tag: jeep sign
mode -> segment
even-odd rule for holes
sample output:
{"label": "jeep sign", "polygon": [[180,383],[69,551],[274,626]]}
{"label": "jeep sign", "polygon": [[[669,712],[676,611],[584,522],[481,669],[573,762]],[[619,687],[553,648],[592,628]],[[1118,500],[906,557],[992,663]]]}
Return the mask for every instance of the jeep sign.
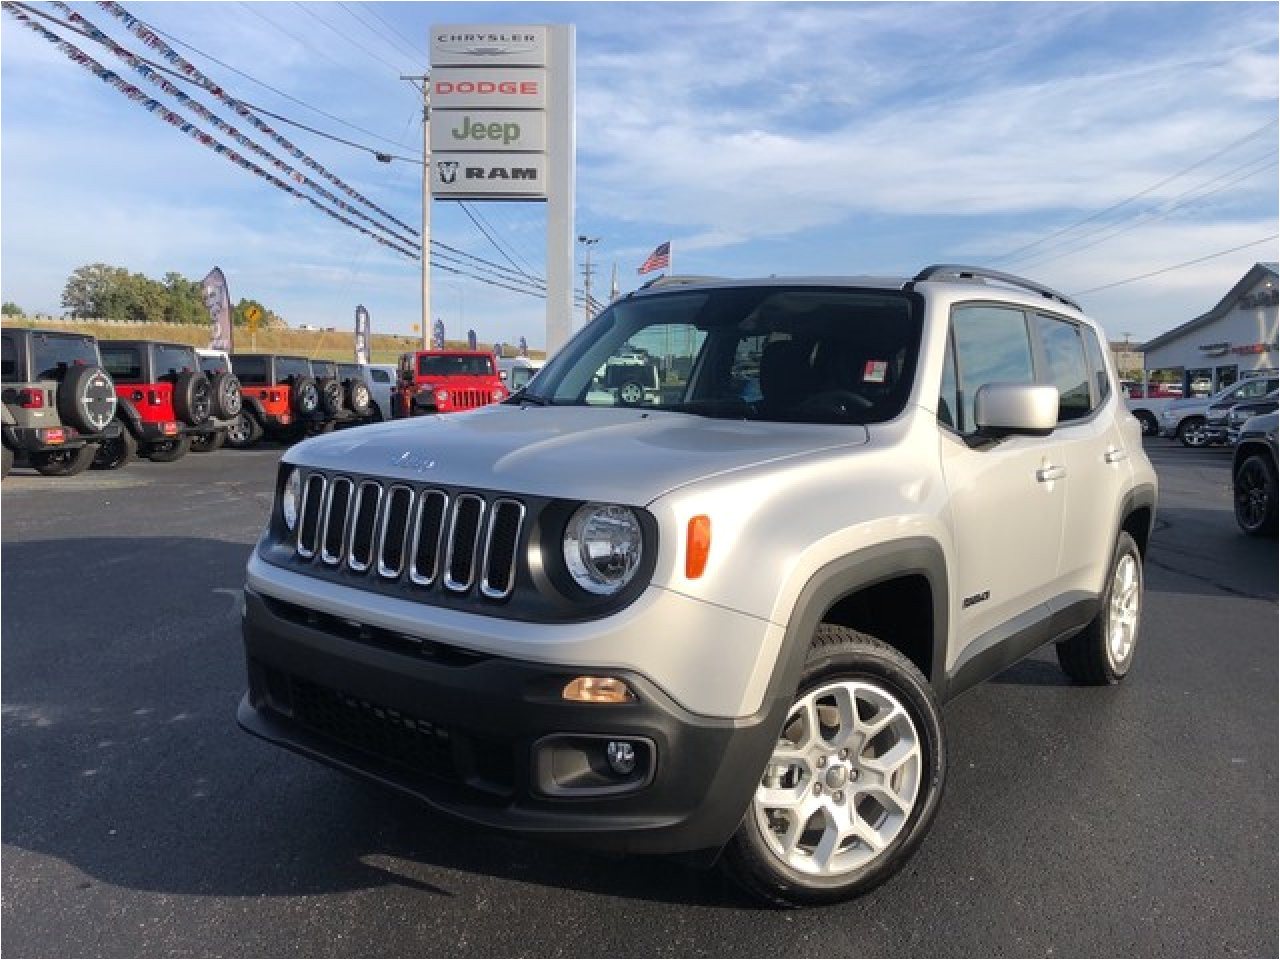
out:
{"label": "jeep sign", "polygon": [[432,109],[499,108],[542,109],[546,103],[546,71],[541,69],[505,69],[442,68],[433,70],[431,81]]}
{"label": "jeep sign", "polygon": [[491,151],[498,152],[521,151],[543,151],[546,146],[546,120],[543,111],[501,111],[467,110],[443,111],[433,111],[431,127],[431,149],[433,153],[460,151]]}
{"label": "jeep sign", "polygon": [[546,157],[541,154],[443,153],[432,157],[432,195],[446,199],[455,196],[469,197],[476,194],[488,197],[536,198],[544,196],[546,185]]}

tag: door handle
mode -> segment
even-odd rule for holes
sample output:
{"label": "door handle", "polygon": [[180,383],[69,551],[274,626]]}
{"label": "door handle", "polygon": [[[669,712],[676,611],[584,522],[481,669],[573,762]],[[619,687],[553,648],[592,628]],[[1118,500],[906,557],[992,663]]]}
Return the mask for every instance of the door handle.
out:
{"label": "door handle", "polygon": [[1112,464],[1122,461],[1128,458],[1127,451],[1113,447],[1106,449],[1103,459],[1105,463]]}
{"label": "door handle", "polygon": [[1048,482],[1066,477],[1068,471],[1063,467],[1054,465],[1050,465],[1036,470],[1035,476],[1038,482]]}

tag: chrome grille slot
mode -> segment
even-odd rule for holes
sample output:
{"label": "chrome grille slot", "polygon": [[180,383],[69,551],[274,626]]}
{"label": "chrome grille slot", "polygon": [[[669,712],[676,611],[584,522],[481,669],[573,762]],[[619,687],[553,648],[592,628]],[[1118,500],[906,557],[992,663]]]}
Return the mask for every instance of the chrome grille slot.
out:
{"label": "chrome grille slot", "polygon": [[525,509],[521,503],[507,499],[500,499],[495,501],[492,507],[486,535],[480,587],[482,595],[491,599],[502,599],[510,595],[515,583],[515,563],[519,539],[524,521]]}
{"label": "chrome grille slot", "polygon": [[377,569],[379,575],[389,579],[398,578],[403,570],[414,494],[410,488],[402,486],[392,486],[386,494],[386,504],[383,510],[377,541],[378,560]]}
{"label": "chrome grille slot", "polygon": [[317,550],[325,497],[326,480],[323,474],[313,473],[307,479],[303,488],[296,552],[306,560],[314,557]]}
{"label": "chrome grille slot", "polygon": [[448,497],[440,491],[429,490],[422,492],[414,518],[409,577],[414,584],[428,586],[435,582],[438,573],[441,542],[448,504]]}
{"label": "chrome grille slot", "polygon": [[380,484],[370,479],[360,483],[356,493],[354,510],[352,512],[350,543],[347,555],[347,563],[350,569],[356,572],[366,572],[372,563],[377,518],[383,492]]}
{"label": "chrome grille slot", "polygon": [[321,558],[324,563],[336,566],[342,560],[354,484],[349,478],[339,477],[332,481],[326,500],[323,523]]}
{"label": "chrome grille slot", "polygon": [[450,522],[443,583],[446,589],[456,592],[467,592],[475,581],[475,570],[485,508],[485,500],[473,494],[463,494],[456,498]]}

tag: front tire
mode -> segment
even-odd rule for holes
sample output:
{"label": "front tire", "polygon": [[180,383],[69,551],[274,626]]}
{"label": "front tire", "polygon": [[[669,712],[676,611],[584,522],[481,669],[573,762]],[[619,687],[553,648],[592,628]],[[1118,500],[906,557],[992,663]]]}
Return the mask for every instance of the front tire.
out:
{"label": "front tire", "polygon": [[903,866],[927,834],[942,797],[946,766],[945,741],[940,708],[928,682],[903,654],[874,638],[843,627],[821,624],[811,643],[799,689],[745,817],[720,860],[730,877],[755,896],[780,907],[839,902],[862,894],[888,879]]}
{"label": "front tire", "polygon": [[1055,646],[1061,669],[1075,682],[1088,685],[1113,685],[1122,681],[1132,667],[1139,635],[1144,585],[1142,556],[1132,536],[1122,530],[1117,539],[1099,612],[1093,621],[1081,632]]}
{"label": "front tire", "polygon": [[204,453],[216,451],[223,446],[227,435],[225,430],[216,430],[205,434],[191,435],[191,448],[192,452]]}
{"label": "front tire", "polygon": [[249,411],[243,410],[228,429],[226,435],[226,445],[233,449],[248,449],[257,445],[263,437],[264,432],[257,420]]}
{"label": "front tire", "polygon": [[1144,410],[1133,413],[1134,417],[1139,421],[1141,428],[1143,437],[1153,437],[1158,435],[1159,429],[1158,421],[1150,412]]}
{"label": "front tire", "polygon": [[1236,520],[1241,530],[1251,536],[1275,535],[1277,531],[1277,480],[1274,466],[1267,457],[1260,454],[1252,454],[1242,462],[1233,479],[1233,495]]}

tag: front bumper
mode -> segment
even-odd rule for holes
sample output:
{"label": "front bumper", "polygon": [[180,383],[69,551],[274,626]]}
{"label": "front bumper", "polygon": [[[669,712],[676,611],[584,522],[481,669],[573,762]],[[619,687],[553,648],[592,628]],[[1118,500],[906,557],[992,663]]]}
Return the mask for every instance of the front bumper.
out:
{"label": "front bumper", "polygon": [[[436,810],[482,825],[532,835],[564,837],[587,845],[636,852],[669,853],[719,848],[732,835],[748,805],[790,704],[786,698],[773,699],[756,717],[737,720],[710,718],[688,713],[640,673],[601,666],[568,667],[476,653],[357,623],[266,596],[246,587],[243,631],[250,685],[236,716],[243,729],[275,744],[412,795]],[[623,678],[637,696],[634,702],[616,705],[571,703],[560,698],[566,682],[583,673]],[[604,753],[609,740],[631,742],[638,757],[636,773],[623,777],[610,773]]]}

